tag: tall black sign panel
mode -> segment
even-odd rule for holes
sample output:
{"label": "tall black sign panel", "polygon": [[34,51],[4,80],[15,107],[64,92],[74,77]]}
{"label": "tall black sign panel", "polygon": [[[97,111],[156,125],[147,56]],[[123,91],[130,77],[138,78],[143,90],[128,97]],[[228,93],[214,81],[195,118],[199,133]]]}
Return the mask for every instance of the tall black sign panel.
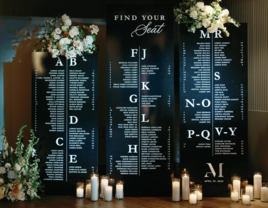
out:
{"label": "tall black sign panel", "polygon": [[204,196],[227,196],[228,192],[227,185],[232,175],[238,175],[246,179],[247,177],[247,140],[248,136],[247,129],[247,25],[243,24],[238,28],[232,25],[227,26],[230,33],[229,38],[220,33],[206,34],[206,29],[199,29],[194,34],[188,32],[185,25],[180,26],[180,127],[181,149],[181,167],[188,169],[193,179],[203,183]]}
{"label": "tall black sign panel", "polygon": [[59,60],[51,57],[48,53],[33,53],[33,97],[32,101],[33,117],[33,128],[36,134],[40,139],[37,149],[38,157],[41,157],[41,176],[45,186],[46,193],[51,194],[75,194],[75,182],[88,179],[98,165],[98,143],[97,130],[98,126],[97,113],[97,64],[98,54],[86,55],[87,62],[83,61],[81,57],[74,58],[67,60],[63,57]]}
{"label": "tall black sign panel", "polygon": [[126,196],[169,196],[171,192],[171,175],[173,126],[173,95],[174,91],[173,84],[173,19],[172,6],[168,5],[109,5],[107,8],[107,155],[107,174],[116,179],[125,180],[124,192]]}

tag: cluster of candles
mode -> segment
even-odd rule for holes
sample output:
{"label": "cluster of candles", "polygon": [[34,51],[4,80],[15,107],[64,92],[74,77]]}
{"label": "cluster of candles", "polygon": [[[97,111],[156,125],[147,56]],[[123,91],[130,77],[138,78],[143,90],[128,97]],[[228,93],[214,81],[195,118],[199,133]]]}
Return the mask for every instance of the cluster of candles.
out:
{"label": "cluster of candles", "polygon": [[[98,201],[99,198],[101,198],[105,201],[112,201],[115,182],[115,180],[111,178],[108,177],[110,176],[101,176],[100,179],[100,184],[99,181],[99,175],[97,174],[91,174],[91,179],[86,180],[85,184],[82,182],[78,182],[76,185],[76,197],[79,198],[87,198],[91,200],[92,201]],[[123,192],[124,186],[124,182],[119,180],[116,184],[115,189],[115,198],[118,199],[123,199],[124,195]]]}
{"label": "cluster of candles", "polygon": [[262,182],[262,174],[258,172],[254,174],[253,181],[253,185],[249,185],[247,180],[242,181],[242,185],[241,182],[241,178],[237,176],[232,177],[232,184],[229,185],[230,190],[231,194],[230,193],[231,201],[234,202],[239,202],[240,198],[243,205],[250,205],[250,201],[254,201],[252,200],[257,199],[263,202],[268,203],[268,183],[264,182]]}
{"label": "cluster of candles", "polygon": [[[198,184],[196,184],[192,181],[190,181],[190,176],[188,172],[185,168],[183,172],[182,170],[181,178],[182,188],[182,200],[185,201],[189,201],[190,206],[191,205],[193,205],[197,204],[197,201],[202,201],[203,196],[202,189],[202,185]],[[178,178],[173,178],[172,181],[172,201],[177,202],[181,201],[180,200],[180,179]]]}

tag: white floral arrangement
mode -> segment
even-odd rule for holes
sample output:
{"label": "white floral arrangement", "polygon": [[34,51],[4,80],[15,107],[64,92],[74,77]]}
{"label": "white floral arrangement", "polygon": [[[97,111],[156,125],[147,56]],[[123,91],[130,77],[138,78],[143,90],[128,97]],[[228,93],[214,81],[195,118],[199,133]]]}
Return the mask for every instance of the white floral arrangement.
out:
{"label": "white floral arrangement", "polygon": [[[25,151],[23,155],[24,146],[22,142],[22,137],[23,129],[27,126],[23,126],[20,130],[17,140],[17,146],[15,150],[10,146],[5,135],[5,128],[0,135],[4,137],[2,140],[2,153],[0,156],[0,200],[4,198],[13,201],[23,201],[28,199],[32,200],[40,197],[37,193],[37,191],[42,189],[39,173],[38,165],[39,159],[35,159],[35,151],[34,147],[38,142],[40,140],[35,137],[33,130],[31,130],[31,140],[29,140],[29,144]],[[14,157],[13,157],[15,155],[17,159],[13,161]]]}
{"label": "white floral arrangement", "polygon": [[73,26],[70,17],[65,14],[60,18],[55,16],[51,21],[44,19],[44,24],[39,26],[43,29],[38,35],[39,38],[41,38],[40,42],[44,42],[43,47],[35,51],[47,52],[51,53],[53,58],[59,58],[59,56],[64,56],[68,59],[72,58],[77,56],[77,55],[82,57],[85,62],[86,60],[84,56],[87,54],[92,54],[97,48],[94,42],[99,31],[98,25],[92,25],[88,26],[84,25],[81,28],[79,25]]}
{"label": "white floral arrangement", "polygon": [[224,25],[226,23],[231,23],[238,27],[239,27],[239,23],[229,16],[229,12],[228,9],[223,9],[220,5],[221,0],[218,0],[211,3],[211,5],[206,5],[202,2],[198,2],[195,0],[184,0],[179,6],[179,8],[174,9],[175,20],[178,24],[182,23],[186,23],[189,32],[195,33],[196,29],[198,29],[202,27],[207,28],[207,33],[212,33],[216,32],[220,29],[219,35],[221,38],[221,30],[228,38],[229,33]]}

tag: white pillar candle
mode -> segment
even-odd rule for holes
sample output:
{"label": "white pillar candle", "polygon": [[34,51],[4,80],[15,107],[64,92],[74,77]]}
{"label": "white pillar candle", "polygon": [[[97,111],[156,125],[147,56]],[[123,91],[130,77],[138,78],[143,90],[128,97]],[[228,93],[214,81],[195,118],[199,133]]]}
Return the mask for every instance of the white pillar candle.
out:
{"label": "white pillar candle", "polygon": [[235,202],[239,200],[239,196],[237,191],[232,191],[231,194],[231,201],[235,201]]}
{"label": "white pillar candle", "polygon": [[233,180],[233,191],[236,191],[238,193],[238,197],[240,200],[240,191],[241,187],[240,189],[241,185],[241,184],[240,180]]}
{"label": "white pillar candle", "polygon": [[261,190],[261,202],[268,202],[268,187],[262,187]]}
{"label": "white pillar candle", "polygon": [[86,187],[86,198],[90,198],[91,196],[91,184],[87,184]]}
{"label": "white pillar candle", "polygon": [[91,200],[93,201],[97,201],[98,199],[98,177],[95,175],[94,174],[91,178]]}
{"label": "white pillar candle", "polygon": [[189,203],[192,204],[197,204],[197,198],[196,194],[190,194],[189,199]]}
{"label": "white pillar candle", "polygon": [[242,204],[245,205],[249,205],[250,203],[250,196],[248,195],[242,195]]}
{"label": "white pillar candle", "polygon": [[199,191],[195,191],[197,198],[198,201],[202,201],[202,193]]}
{"label": "white pillar candle", "polygon": [[253,193],[253,187],[251,186],[246,186],[245,191],[246,189],[246,194],[249,195],[251,201],[254,200]]}
{"label": "white pillar candle", "polygon": [[116,198],[119,199],[123,199],[123,184],[117,184],[116,187]]}
{"label": "white pillar candle", "polygon": [[172,201],[176,202],[180,201],[180,182],[178,181],[173,181],[172,184]]}
{"label": "white pillar candle", "polygon": [[104,190],[107,185],[108,187],[108,179],[101,179],[101,198],[104,198]]}
{"label": "white pillar candle", "polygon": [[182,200],[189,200],[189,185],[190,187],[189,182],[189,175],[188,177],[185,173],[185,175],[183,175],[182,180]]}
{"label": "white pillar candle", "polygon": [[82,188],[77,188],[76,191],[76,195],[79,199],[80,198],[84,197],[84,189]]}
{"label": "white pillar candle", "polygon": [[111,186],[105,186],[104,189],[104,200],[107,201],[112,201],[112,193],[113,187]]}
{"label": "white pillar candle", "polygon": [[259,199],[260,199],[261,195],[262,180],[262,176],[259,174],[255,174],[254,177],[254,198]]}

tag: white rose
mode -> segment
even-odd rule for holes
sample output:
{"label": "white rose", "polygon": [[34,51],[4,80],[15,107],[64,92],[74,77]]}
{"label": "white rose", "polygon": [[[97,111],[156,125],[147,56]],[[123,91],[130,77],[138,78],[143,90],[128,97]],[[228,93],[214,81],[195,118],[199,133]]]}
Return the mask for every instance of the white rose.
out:
{"label": "white rose", "polygon": [[4,179],[2,178],[0,178],[0,185],[4,183]]}
{"label": "white rose", "polygon": [[6,173],[5,167],[0,167],[0,174],[2,174]]}
{"label": "white rose", "polygon": [[197,19],[197,11],[193,11],[190,13],[190,17],[194,19]]}
{"label": "white rose", "polygon": [[69,57],[71,58],[75,58],[77,54],[76,53],[74,50],[70,50],[72,51],[69,51]]}
{"label": "white rose", "polygon": [[92,36],[91,35],[87,35],[89,36],[86,36],[87,42],[88,40],[88,45],[91,45],[94,41]]}
{"label": "white rose", "polygon": [[10,168],[11,166],[11,164],[10,163],[6,163],[5,166],[5,168]]}
{"label": "white rose", "polygon": [[20,165],[16,163],[14,167],[14,170],[17,172],[21,170],[21,166]]}
{"label": "white rose", "polygon": [[202,23],[202,25],[206,28],[210,26],[211,22],[209,19],[204,19]]}
{"label": "white rose", "polygon": [[91,33],[92,34],[96,34],[97,35],[99,31],[99,29],[97,25],[91,25],[90,28],[91,30],[92,28]]}
{"label": "white rose", "polygon": [[59,50],[57,49],[52,49],[51,52],[53,58],[56,58],[58,55],[59,54]]}
{"label": "white rose", "polygon": [[64,19],[63,22],[64,26],[67,26],[68,27],[72,25],[72,23],[71,19],[67,18],[68,19]]}
{"label": "white rose", "polygon": [[74,41],[73,46],[77,48],[79,51],[83,51],[83,47],[82,42],[78,41]]}
{"label": "white rose", "polygon": [[62,32],[60,28],[57,28],[53,31],[57,34],[61,34],[61,32]]}
{"label": "white rose", "polygon": [[63,15],[62,16],[62,20],[69,19],[71,18],[67,15],[65,14]]}
{"label": "white rose", "polygon": [[204,10],[205,9],[204,2],[197,2],[196,5],[196,7],[202,10]]}
{"label": "white rose", "polygon": [[63,26],[61,27],[62,31],[66,32],[69,27],[67,26]]}
{"label": "white rose", "polygon": [[10,179],[15,179],[16,177],[16,175],[14,171],[9,171],[7,177]]}
{"label": "white rose", "polygon": [[210,25],[212,26],[207,29],[207,33],[213,33],[218,31],[219,24],[215,23],[213,23]]}
{"label": "white rose", "polygon": [[18,196],[17,195],[18,200],[23,201],[25,200],[25,193],[22,191],[21,190]]}
{"label": "white rose", "polygon": [[229,13],[228,9],[224,9],[221,13],[221,15],[226,17],[230,14]]}
{"label": "white rose", "polygon": [[221,11],[221,8],[217,3],[214,7],[216,10],[217,11]]}
{"label": "white rose", "polygon": [[57,40],[60,39],[60,35],[59,35],[55,32],[53,32],[52,35],[54,38],[55,39]]}
{"label": "white rose", "polygon": [[70,39],[66,38],[62,38],[59,42],[60,46],[63,46],[64,44],[68,44],[67,45],[71,43]]}
{"label": "white rose", "polygon": [[78,35],[79,33],[78,28],[75,26],[73,26],[69,32],[69,34],[72,38]]}
{"label": "white rose", "polygon": [[205,6],[204,12],[207,14],[213,14],[214,13],[214,9],[210,6]]}

